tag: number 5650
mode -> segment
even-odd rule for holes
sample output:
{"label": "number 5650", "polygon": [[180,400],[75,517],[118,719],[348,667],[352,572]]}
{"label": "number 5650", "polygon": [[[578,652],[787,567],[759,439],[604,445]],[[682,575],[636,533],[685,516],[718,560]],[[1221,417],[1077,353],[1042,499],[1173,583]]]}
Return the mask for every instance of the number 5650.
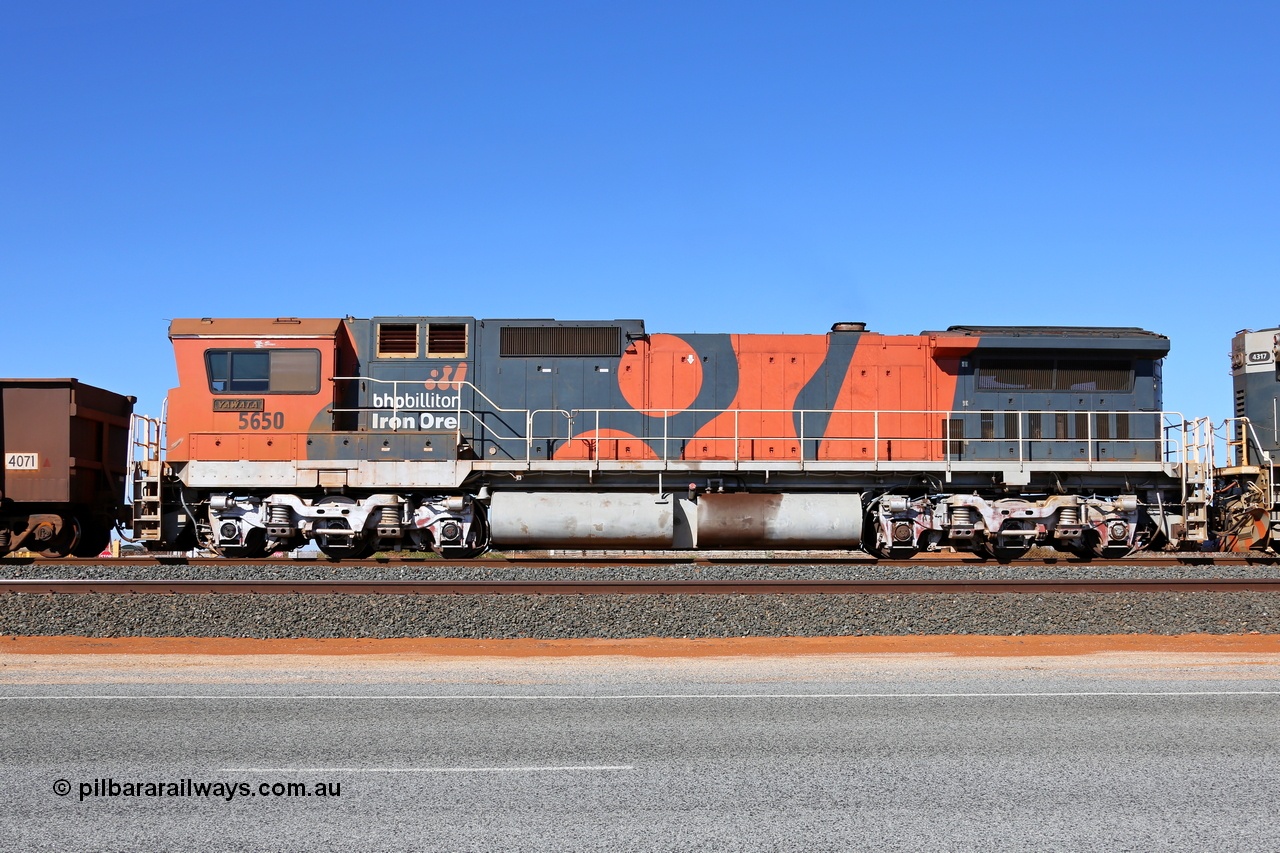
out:
{"label": "number 5650", "polygon": [[239,413],[239,430],[280,430],[284,428],[284,414],[280,412],[265,412],[261,413]]}

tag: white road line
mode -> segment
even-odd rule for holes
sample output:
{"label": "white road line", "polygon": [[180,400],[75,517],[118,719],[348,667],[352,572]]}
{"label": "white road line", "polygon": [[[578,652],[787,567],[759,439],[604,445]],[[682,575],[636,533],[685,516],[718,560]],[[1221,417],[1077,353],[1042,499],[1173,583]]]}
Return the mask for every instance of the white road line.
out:
{"label": "white road line", "polygon": [[342,767],[292,768],[258,768],[254,767],[232,768],[221,768],[218,772],[257,773],[454,773],[486,773],[519,772],[568,771],[588,771],[609,772],[635,770],[634,766],[629,765],[617,766],[603,766],[581,765],[582,766],[468,767],[437,767],[415,768],[398,767],[376,768]]}
{"label": "white road line", "polygon": [[0,695],[0,701],[91,701],[122,700],[225,701],[572,701],[685,700],[711,699],[720,700],[769,699],[909,699],[926,698],[949,699],[983,698],[1169,697],[1254,696],[1280,696],[1280,690],[1207,690],[1203,691],[1055,691],[1033,692],[927,692],[905,693],[759,693],[615,694],[377,694],[241,694],[237,695],[165,694]]}

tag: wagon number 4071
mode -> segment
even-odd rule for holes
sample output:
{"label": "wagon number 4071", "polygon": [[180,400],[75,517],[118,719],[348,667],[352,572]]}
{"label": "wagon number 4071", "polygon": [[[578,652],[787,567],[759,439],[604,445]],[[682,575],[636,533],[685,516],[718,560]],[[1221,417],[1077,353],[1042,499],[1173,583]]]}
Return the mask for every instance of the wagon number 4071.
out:
{"label": "wagon number 4071", "polygon": [[239,430],[283,430],[285,418],[283,412],[242,413],[239,416]]}
{"label": "wagon number 4071", "polygon": [[9,453],[5,455],[5,469],[10,470],[35,470],[39,468],[39,455],[35,453]]}

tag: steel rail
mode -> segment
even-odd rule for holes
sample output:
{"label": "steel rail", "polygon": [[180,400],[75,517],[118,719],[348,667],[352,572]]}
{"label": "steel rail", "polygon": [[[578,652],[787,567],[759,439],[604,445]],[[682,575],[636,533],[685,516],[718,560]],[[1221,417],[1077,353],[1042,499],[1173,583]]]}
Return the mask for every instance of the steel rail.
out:
{"label": "steel rail", "polygon": [[[969,554],[931,554],[903,560],[881,559],[859,552],[840,555],[795,553],[723,554],[689,552],[684,554],[654,553],[573,556],[513,555],[458,560],[432,557],[386,557],[338,561],[325,558],[236,558],[161,556],[106,558],[50,559],[31,557],[6,557],[0,560],[0,565],[103,566],[153,567],[169,565],[196,566],[294,566],[321,565],[347,568],[389,565],[463,566],[475,568],[569,568],[607,567],[625,565],[769,565],[773,566],[858,565],[898,568],[929,566],[980,566],[998,564]],[[1086,567],[1151,566],[1155,567],[1280,565],[1280,555],[1263,553],[1232,554],[1177,553],[1173,554],[1143,554],[1125,558],[1084,560],[1070,555],[1012,560],[1009,564],[1016,566],[1068,565]]]}
{"label": "steel rail", "polygon": [[835,595],[974,594],[1151,593],[1257,592],[1280,593],[1280,579],[1080,579],[998,580],[708,580],[686,581],[437,581],[333,580],[224,580],[20,579],[0,580],[0,594],[217,595],[707,595]]}

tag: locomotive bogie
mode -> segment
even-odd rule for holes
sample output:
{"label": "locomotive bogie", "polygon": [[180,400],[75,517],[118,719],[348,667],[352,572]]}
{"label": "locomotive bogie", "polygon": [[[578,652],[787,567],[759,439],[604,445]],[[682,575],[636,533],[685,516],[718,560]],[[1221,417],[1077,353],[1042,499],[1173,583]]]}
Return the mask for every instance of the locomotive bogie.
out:
{"label": "locomotive bogie", "polygon": [[287,493],[274,493],[264,496],[235,496],[225,493],[213,493],[205,501],[218,552],[228,556],[256,556],[294,548],[310,540],[330,556],[350,556],[380,549],[400,550],[406,546],[446,554],[480,553],[487,544],[481,513],[471,496],[407,496],[385,493],[354,497],[343,495],[325,495],[309,498]]}
{"label": "locomotive bogie", "polygon": [[[76,516],[50,513],[9,514],[1,520],[4,526],[0,531],[0,554],[23,549],[35,552],[47,557],[63,557],[73,554],[80,556],[92,556],[83,548],[84,536],[82,527]],[[103,548],[99,545],[91,552],[95,555]]]}
{"label": "locomotive bogie", "polygon": [[1140,507],[1135,495],[1122,495],[1111,498],[1081,497],[1077,495],[1055,495],[1041,498],[1025,497],[989,499],[976,494],[914,497],[887,493],[872,503],[876,551],[883,556],[908,557],[921,550],[934,550],[942,546],[1003,559],[1015,558],[1036,546],[1048,546],[1085,557],[1123,554],[1133,550],[1140,526]]}

